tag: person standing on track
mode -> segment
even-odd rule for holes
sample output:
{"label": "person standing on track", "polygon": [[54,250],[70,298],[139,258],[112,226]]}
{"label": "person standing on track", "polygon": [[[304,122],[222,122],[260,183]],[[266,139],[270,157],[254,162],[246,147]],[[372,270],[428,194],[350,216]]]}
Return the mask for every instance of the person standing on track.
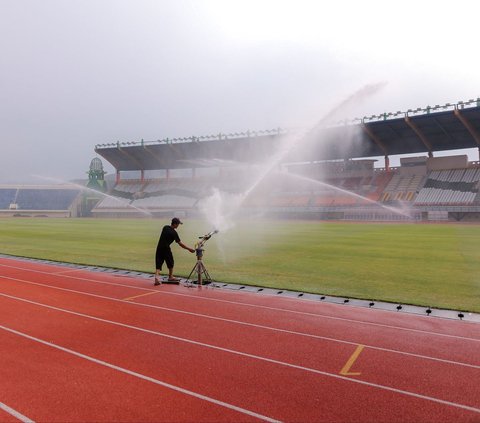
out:
{"label": "person standing on track", "polygon": [[182,243],[176,230],[180,224],[183,224],[178,217],[174,217],[171,222],[171,225],[167,225],[163,227],[157,246],[155,256],[156,268],[154,285],[161,285],[160,277],[160,273],[163,263],[165,262],[168,269],[168,277],[166,281],[168,283],[173,283],[178,284],[180,280],[173,276],[174,260],[170,246],[174,241],[181,247],[194,254],[194,249],[189,247]]}

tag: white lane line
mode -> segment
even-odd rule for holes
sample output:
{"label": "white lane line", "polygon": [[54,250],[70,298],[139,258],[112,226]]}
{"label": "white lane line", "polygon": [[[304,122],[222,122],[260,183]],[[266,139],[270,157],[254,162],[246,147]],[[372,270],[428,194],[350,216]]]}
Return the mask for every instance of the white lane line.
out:
{"label": "white lane line", "polygon": [[[119,299],[70,289],[51,286],[51,285],[34,282],[19,280],[10,277],[0,276],[0,278],[8,279],[20,282],[73,293],[102,299],[115,302],[126,303],[136,306],[167,311],[191,316],[198,317],[251,327],[306,337],[351,345],[358,345],[358,342],[344,340],[318,335],[267,326],[230,319],[218,317],[160,306],[133,302],[129,299]],[[365,347],[370,349],[397,354],[455,365],[468,367],[476,369],[480,369],[480,365],[471,364],[462,362],[435,357],[398,350],[375,346],[363,343]],[[11,297],[7,294],[0,293],[0,296],[4,296]],[[153,291],[151,293],[158,293],[161,291]],[[18,297],[12,297],[10,298],[21,299]]]}
{"label": "white lane line", "polygon": [[[432,397],[379,384],[374,383],[351,378],[311,368],[293,364],[265,357],[217,346],[172,335],[135,326],[109,320],[52,306],[47,305],[33,301],[15,297],[4,294],[0,294],[13,299],[62,312],[98,321],[116,326],[122,327],[170,339],[212,349],[254,359],[286,367],[322,375],[346,381],[397,393],[404,395],[422,399],[433,402],[475,412],[480,414],[480,408],[477,408]],[[9,329],[0,325],[0,328]]]}
{"label": "white lane line", "polygon": [[[320,313],[313,313],[268,306],[240,302],[213,298],[196,296],[178,293],[164,291],[110,282],[101,281],[94,279],[66,275],[63,277],[71,279],[91,282],[100,284],[140,290],[155,292],[165,295],[181,296],[198,300],[203,300],[217,302],[242,306],[269,310],[314,317],[340,321],[362,325],[365,325],[390,329],[450,338],[455,339],[466,340],[476,342],[480,342],[480,338],[474,338],[457,335],[448,334],[404,327],[364,321],[346,318],[332,316]],[[0,264],[0,266],[18,269],[38,273],[55,276],[55,273],[41,271],[22,268],[8,265]],[[27,280],[3,276],[3,278],[28,283],[34,283]],[[38,284],[47,287],[62,289],[45,284]],[[377,312],[387,312],[383,310],[370,310]],[[424,316],[416,316],[418,317],[429,318]],[[476,324],[478,323],[467,322],[470,324]]]}
{"label": "white lane line", "polygon": [[1,402],[0,403],[0,409],[1,409],[7,413],[14,417],[20,421],[26,423],[34,423],[34,421],[25,416],[12,408]]}
{"label": "white lane line", "polygon": [[277,422],[279,421],[271,418],[234,405],[216,399],[211,397],[194,392],[142,374],[120,367],[115,365],[72,350],[32,336],[16,330],[0,325],[0,329],[28,339],[48,346],[78,357],[115,370],[147,381],[187,395],[215,404],[234,411],[254,417],[269,422]]}

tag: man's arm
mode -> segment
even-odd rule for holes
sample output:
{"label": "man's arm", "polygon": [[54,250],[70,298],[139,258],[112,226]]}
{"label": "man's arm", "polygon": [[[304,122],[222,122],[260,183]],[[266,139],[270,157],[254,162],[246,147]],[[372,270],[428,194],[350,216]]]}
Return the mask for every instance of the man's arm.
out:
{"label": "man's arm", "polygon": [[178,245],[184,249],[188,250],[189,252],[194,253],[195,251],[194,249],[189,247],[184,244],[182,244],[184,243],[180,241],[179,240]]}

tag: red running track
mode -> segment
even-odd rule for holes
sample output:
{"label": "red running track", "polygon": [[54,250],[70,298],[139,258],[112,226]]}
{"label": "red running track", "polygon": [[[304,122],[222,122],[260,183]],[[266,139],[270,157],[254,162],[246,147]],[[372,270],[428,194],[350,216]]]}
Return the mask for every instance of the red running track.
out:
{"label": "red running track", "polygon": [[223,421],[356,422],[480,422],[480,324],[404,314],[296,299],[201,287],[165,286],[154,287],[149,280],[28,261],[0,258],[0,421],[73,422]]}

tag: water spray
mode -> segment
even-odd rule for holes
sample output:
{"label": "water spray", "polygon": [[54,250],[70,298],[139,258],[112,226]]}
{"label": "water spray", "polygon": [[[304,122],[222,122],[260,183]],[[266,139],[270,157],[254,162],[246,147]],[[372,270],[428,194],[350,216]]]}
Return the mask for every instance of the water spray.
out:
{"label": "water spray", "polygon": [[[274,151],[257,174],[256,173],[255,178],[248,188],[232,202],[230,195],[228,198],[228,210],[225,210],[225,199],[216,191],[208,200],[208,204],[204,208],[204,213],[211,224],[218,227],[218,221],[226,222],[234,218],[242,205],[249,196],[261,183],[269,175],[275,170],[275,168],[285,161],[289,154],[296,148],[301,148],[308,142],[318,137],[318,131],[339,119],[340,113],[345,113],[345,110],[350,109],[361,101],[366,100],[384,88],[385,82],[379,83],[366,85],[348,97],[329,112],[310,129],[293,136],[288,136],[278,145],[278,149]],[[212,220],[211,210],[217,212],[212,216],[216,221]],[[398,211],[391,210],[398,214]]]}
{"label": "water spray", "polygon": [[278,174],[317,185],[324,187],[329,189],[363,201],[369,204],[382,208],[391,212],[397,215],[403,216],[409,219],[413,219],[409,209],[408,205],[402,203],[402,208],[399,208],[386,205],[374,200],[356,193],[322,181],[293,173],[290,173],[283,171],[278,172]]}
{"label": "water spray", "polygon": [[144,215],[149,217],[153,217],[153,214],[149,211],[143,208],[134,205],[130,203],[123,203],[122,198],[111,195],[105,193],[83,185],[77,183],[65,181],[60,179],[46,176],[36,175],[31,175],[40,179],[53,181],[62,183],[68,185],[74,186],[83,192],[89,192],[112,200],[118,203],[123,206],[134,209]]}

